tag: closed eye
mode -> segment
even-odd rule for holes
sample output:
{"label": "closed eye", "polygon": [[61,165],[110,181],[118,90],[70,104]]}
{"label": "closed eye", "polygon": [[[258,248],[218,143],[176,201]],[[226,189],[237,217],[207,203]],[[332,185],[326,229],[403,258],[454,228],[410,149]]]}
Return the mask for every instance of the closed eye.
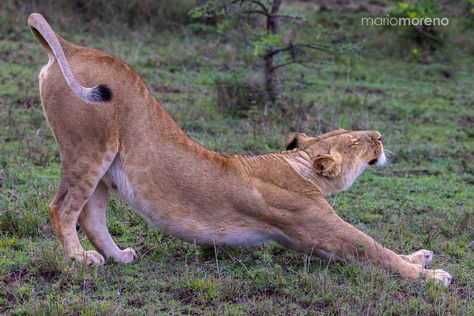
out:
{"label": "closed eye", "polygon": [[358,138],[354,138],[353,137],[352,142],[350,146],[351,147],[357,145],[359,145],[359,139]]}

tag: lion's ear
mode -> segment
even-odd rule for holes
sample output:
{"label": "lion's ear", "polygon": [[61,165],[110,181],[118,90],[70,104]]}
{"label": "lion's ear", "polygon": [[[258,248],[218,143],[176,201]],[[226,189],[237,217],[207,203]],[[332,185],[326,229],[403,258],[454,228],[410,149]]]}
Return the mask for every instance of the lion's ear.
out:
{"label": "lion's ear", "polygon": [[313,160],[312,166],[314,171],[318,174],[322,176],[330,178],[338,176],[341,172],[341,158],[339,154],[335,153],[331,154],[319,155]]}
{"label": "lion's ear", "polygon": [[291,150],[296,148],[301,145],[301,143],[310,138],[304,133],[297,133],[292,132],[288,133],[285,139],[285,149],[287,150]]}

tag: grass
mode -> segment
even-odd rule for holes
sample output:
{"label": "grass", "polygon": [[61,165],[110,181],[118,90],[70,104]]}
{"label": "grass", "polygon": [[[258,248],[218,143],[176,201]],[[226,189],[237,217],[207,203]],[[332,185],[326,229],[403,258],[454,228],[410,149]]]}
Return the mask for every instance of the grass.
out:
{"label": "grass", "polygon": [[[424,247],[435,251],[434,267],[446,269],[457,277],[455,283],[447,289],[432,283],[413,283],[371,265],[333,263],[284,249],[272,243],[246,249],[207,249],[183,242],[146,225],[143,220],[114,196],[108,203],[108,227],[120,247],[134,247],[139,257],[136,263],[124,267],[110,262],[100,267],[89,267],[64,260],[48,218],[47,207],[58,185],[59,159],[57,148],[42,113],[37,85],[37,74],[48,57],[29,33],[25,23],[4,30],[0,47],[0,314],[217,314],[234,315],[343,314],[356,315],[441,314],[464,315],[474,314],[474,164],[474,92],[471,79],[474,68],[472,38],[467,31],[452,32],[448,47],[427,55],[429,63],[413,63],[409,57],[392,53],[399,48],[392,33],[381,35],[379,30],[361,30],[355,27],[358,18],[339,12],[331,12],[336,16],[325,22],[332,29],[336,19],[344,21],[342,28],[350,38],[358,40],[365,37],[366,45],[361,58],[348,63],[337,63],[311,68],[297,66],[287,69],[288,78],[305,78],[284,82],[295,98],[288,101],[289,113],[272,112],[269,133],[264,135],[261,123],[261,111],[258,107],[246,118],[236,118],[221,112],[216,106],[214,80],[226,75],[229,59],[235,60],[232,71],[244,71],[247,66],[241,56],[229,56],[227,41],[213,33],[196,33],[187,27],[153,33],[101,31],[97,34],[66,28],[57,31],[70,41],[105,50],[120,57],[133,66],[186,133],[210,149],[227,153],[261,153],[281,150],[286,132],[297,128],[311,134],[333,128],[376,129],[382,132],[385,144],[394,154],[390,167],[368,171],[346,192],[332,196],[330,202],[342,217],[398,253],[410,253]],[[83,246],[93,249],[81,231]],[[456,40],[467,44],[454,51]],[[304,107],[309,101],[315,104],[309,110]],[[298,83],[299,91],[290,89]]]}

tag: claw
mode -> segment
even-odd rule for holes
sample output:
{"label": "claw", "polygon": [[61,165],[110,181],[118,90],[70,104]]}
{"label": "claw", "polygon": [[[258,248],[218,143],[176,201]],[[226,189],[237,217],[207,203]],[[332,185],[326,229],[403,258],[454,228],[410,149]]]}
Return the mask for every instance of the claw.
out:
{"label": "claw", "polygon": [[434,279],[438,282],[442,284],[446,287],[450,285],[454,279],[454,277],[449,273],[441,269],[437,269],[435,270],[434,271]]}
{"label": "claw", "polygon": [[124,264],[128,264],[133,262],[137,257],[137,255],[135,251],[131,248],[127,248],[121,251],[119,256],[113,258],[115,262]]}

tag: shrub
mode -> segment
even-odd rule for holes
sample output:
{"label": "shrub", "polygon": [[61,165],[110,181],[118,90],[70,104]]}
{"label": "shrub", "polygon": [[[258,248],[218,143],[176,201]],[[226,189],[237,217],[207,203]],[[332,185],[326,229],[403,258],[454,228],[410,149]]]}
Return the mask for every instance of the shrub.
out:
{"label": "shrub", "polygon": [[[428,25],[424,20],[428,18],[432,19],[437,18],[441,18],[440,13],[440,6],[437,0],[422,0],[415,2],[399,1],[395,9],[390,12],[389,17],[408,18],[411,20],[418,19],[422,22],[419,26],[413,24],[399,28],[401,38],[413,43],[418,47],[433,50],[444,44],[445,39],[444,35],[439,26]],[[416,54],[419,52],[415,47],[410,50]],[[416,60],[420,56],[414,56]]]}
{"label": "shrub", "polygon": [[234,75],[233,77],[224,79],[217,79],[215,82],[217,97],[217,107],[224,113],[241,117],[247,117],[250,110],[254,107],[265,103],[266,97],[265,92],[261,85],[255,80],[244,78],[246,79],[241,79]]}
{"label": "shrub", "polygon": [[61,24],[67,27],[77,23],[82,27],[88,27],[92,30],[104,31],[112,29],[116,31],[123,25],[130,27],[141,27],[145,26],[150,29],[160,30],[160,29],[173,27],[191,22],[189,11],[196,6],[196,0],[163,0],[159,1],[147,0],[117,0],[113,2],[102,0],[59,0],[37,1],[3,0],[0,12],[0,31],[10,33],[16,30],[23,30],[28,14],[35,12],[41,12],[51,24]]}

